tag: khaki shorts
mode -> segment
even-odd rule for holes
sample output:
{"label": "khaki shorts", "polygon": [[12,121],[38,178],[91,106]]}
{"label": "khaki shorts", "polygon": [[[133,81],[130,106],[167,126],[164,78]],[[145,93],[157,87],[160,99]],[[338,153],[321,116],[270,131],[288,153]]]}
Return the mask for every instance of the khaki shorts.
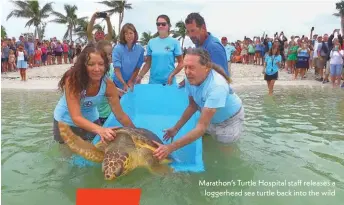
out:
{"label": "khaki shorts", "polygon": [[312,60],[313,67],[316,67],[317,66],[318,58],[319,57],[314,57]]}
{"label": "khaki shorts", "polygon": [[228,61],[228,69],[229,75],[232,79],[231,67],[231,63],[232,62]]}
{"label": "khaki shorts", "polygon": [[215,139],[219,142],[224,143],[230,143],[234,142],[239,139],[243,131],[244,123],[244,109],[242,106],[241,108],[237,114],[221,123],[215,124],[210,124],[207,130],[208,135],[209,134]]}
{"label": "khaki shorts", "polygon": [[317,61],[316,68],[320,69],[324,69],[326,64],[326,59],[322,57],[318,57]]}
{"label": "khaki shorts", "polygon": [[327,61],[326,63],[325,74],[328,75],[330,74],[330,61]]}

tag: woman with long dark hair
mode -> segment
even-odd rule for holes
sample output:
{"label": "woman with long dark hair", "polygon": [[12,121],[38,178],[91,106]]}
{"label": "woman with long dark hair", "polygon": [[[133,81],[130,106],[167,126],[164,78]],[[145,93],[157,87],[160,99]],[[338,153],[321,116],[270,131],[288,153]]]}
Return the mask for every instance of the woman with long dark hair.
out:
{"label": "woman with long dark hair", "polygon": [[[102,102],[103,98],[107,97],[108,101],[117,120],[124,126],[134,127],[133,123],[130,119],[124,112],[120,104],[117,89],[112,80],[108,78],[106,74],[109,69],[109,60],[105,52],[92,44],[85,47],[85,48],[78,57],[76,63],[63,76],[58,85],[59,89],[63,92],[63,96],[60,99],[54,111],[54,139],[62,144],[66,142],[61,138],[59,122],[69,125],[69,126],[73,132],[81,137],[85,140],[91,140],[98,134],[103,142],[113,140],[115,136],[115,132],[110,128],[101,127],[99,120],[99,113],[96,107]],[[66,143],[69,147],[73,144]]]}

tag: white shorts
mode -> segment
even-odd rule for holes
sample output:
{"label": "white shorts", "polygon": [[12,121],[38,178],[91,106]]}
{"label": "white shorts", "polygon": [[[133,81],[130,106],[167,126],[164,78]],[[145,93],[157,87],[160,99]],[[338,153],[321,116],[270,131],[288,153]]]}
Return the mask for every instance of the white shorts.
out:
{"label": "white shorts", "polygon": [[244,109],[243,105],[236,115],[228,119],[223,122],[216,124],[210,124],[206,132],[219,142],[224,143],[230,143],[234,142],[239,139],[243,131],[244,123]]}

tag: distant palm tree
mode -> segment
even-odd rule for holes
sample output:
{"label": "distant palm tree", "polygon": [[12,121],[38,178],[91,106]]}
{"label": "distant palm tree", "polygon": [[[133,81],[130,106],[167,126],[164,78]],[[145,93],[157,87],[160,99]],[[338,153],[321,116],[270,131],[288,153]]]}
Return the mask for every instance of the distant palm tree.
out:
{"label": "distant palm tree", "polygon": [[44,22],[43,22],[38,26],[37,33],[39,39],[43,39],[45,36],[44,37],[46,25],[48,23]]}
{"label": "distant palm tree", "polygon": [[338,11],[338,13],[334,13],[333,15],[341,18],[341,29],[343,37],[344,35],[344,2],[343,0],[337,3],[336,4],[336,8]]}
{"label": "distant palm tree", "polygon": [[1,25],[1,39],[3,39],[7,38],[7,35],[5,27]]}
{"label": "distant palm tree", "polygon": [[124,11],[130,9],[132,9],[132,4],[128,4],[127,1],[124,0],[120,1],[116,1],[113,0],[109,1],[105,1],[97,2],[103,4],[111,8],[110,10],[107,10],[109,16],[113,15],[115,13],[119,13],[119,19],[118,30],[118,34],[120,33],[121,25],[123,21],[124,17]]}
{"label": "distant palm tree", "polygon": [[63,38],[63,39],[67,39],[68,35],[70,39],[70,41],[72,41],[73,31],[78,23],[78,21],[85,20],[87,17],[78,18],[76,14],[77,9],[78,10],[77,6],[73,5],[65,4],[64,7],[64,9],[66,13],[66,15],[64,15],[58,12],[54,11],[51,13],[57,17],[57,18],[51,21],[52,22],[53,22],[61,24],[67,24],[67,30]]}
{"label": "distant palm tree", "polygon": [[10,19],[11,17],[24,18],[31,19],[26,23],[25,27],[29,27],[33,25],[35,28],[34,34],[35,38],[37,37],[38,29],[39,26],[42,22],[42,20],[49,17],[49,15],[53,10],[52,6],[53,2],[46,3],[42,8],[40,6],[38,1],[36,0],[32,0],[34,1],[12,1],[12,2],[16,8],[8,15],[6,20]]}
{"label": "distant palm tree", "polygon": [[140,43],[143,45],[147,45],[150,39],[154,38],[158,36],[158,33],[153,34],[149,31],[147,32],[143,32],[141,37],[140,39]]}
{"label": "distant palm tree", "polygon": [[[87,40],[87,27],[89,23],[89,21],[85,19],[81,19],[81,20],[77,22],[77,24],[74,29],[74,33],[79,37],[75,40],[79,40],[82,39],[85,43]],[[95,24],[93,28],[93,30],[101,30],[103,29],[101,25],[97,24]]]}
{"label": "distant palm tree", "polygon": [[182,39],[182,49],[183,47],[184,41],[187,34],[185,23],[182,21],[178,21],[180,22],[177,22],[175,26],[176,28],[177,29],[172,31],[173,36],[171,37],[175,38],[179,38],[177,39],[180,40]]}

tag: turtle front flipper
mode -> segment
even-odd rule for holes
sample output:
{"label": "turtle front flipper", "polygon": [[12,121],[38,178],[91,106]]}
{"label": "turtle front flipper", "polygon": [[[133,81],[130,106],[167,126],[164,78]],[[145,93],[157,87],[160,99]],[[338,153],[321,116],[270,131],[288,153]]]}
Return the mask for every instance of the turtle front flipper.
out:
{"label": "turtle front flipper", "polygon": [[68,147],[75,153],[83,157],[88,160],[95,162],[102,162],[104,158],[104,152],[103,152],[99,150],[93,145],[91,143],[84,140],[80,137],[75,134],[74,133],[71,129],[70,126],[62,122],[58,122],[58,126],[60,131],[60,135],[63,140]]}
{"label": "turtle front flipper", "polygon": [[108,151],[105,153],[104,160],[102,166],[102,170],[104,174],[105,178],[105,180],[113,180],[129,172],[129,165],[131,157],[130,156],[127,152],[121,152],[120,150],[116,149],[117,150]]}

